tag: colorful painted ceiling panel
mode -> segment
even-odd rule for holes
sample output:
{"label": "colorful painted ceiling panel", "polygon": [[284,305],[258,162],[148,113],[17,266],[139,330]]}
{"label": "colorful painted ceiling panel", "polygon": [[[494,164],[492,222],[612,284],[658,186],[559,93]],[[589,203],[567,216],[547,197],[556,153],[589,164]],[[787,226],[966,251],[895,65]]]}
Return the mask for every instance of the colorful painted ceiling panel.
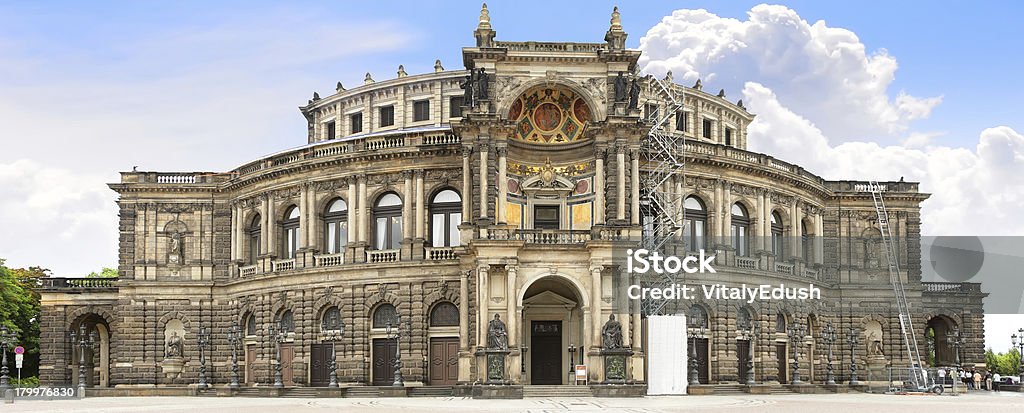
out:
{"label": "colorful painted ceiling panel", "polygon": [[585,101],[573,92],[567,89],[545,86],[529,90],[518,98],[512,105],[509,112],[509,119],[514,120],[517,126],[513,138],[528,142],[542,144],[557,144],[570,143],[581,139],[588,124],[591,119],[591,110]]}

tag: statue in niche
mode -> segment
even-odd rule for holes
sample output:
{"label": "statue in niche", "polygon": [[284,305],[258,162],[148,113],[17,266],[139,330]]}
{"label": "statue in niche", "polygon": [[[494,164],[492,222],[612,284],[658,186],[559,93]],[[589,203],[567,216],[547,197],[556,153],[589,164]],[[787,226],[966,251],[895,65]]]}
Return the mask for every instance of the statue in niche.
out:
{"label": "statue in niche", "polygon": [[504,322],[500,320],[500,315],[495,314],[493,319],[488,324],[487,343],[489,349],[495,349],[504,350],[508,348],[507,330]]}
{"label": "statue in niche", "polygon": [[182,338],[178,335],[177,331],[172,331],[171,335],[168,339],[166,345],[166,351],[165,355],[167,359],[175,359],[183,357],[183,342]]}
{"label": "statue in niche", "polygon": [[475,100],[488,100],[488,93],[489,75],[486,73],[484,68],[479,68],[474,89],[476,93],[476,97]]}
{"label": "statue in niche", "polygon": [[602,333],[602,339],[603,349],[607,350],[614,349],[621,349],[623,346],[622,327],[620,322],[615,319],[615,315],[611,314],[609,319],[602,328],[601,335]]}
{"label": "statue in niche", "polygon": [[464,80],[460,83],[460,87],[464,90],[463,101],[464,106],[471,107],[474,105],[474,84],[475,80],[472,72],[466,75]]}
{"label": "statue in niche", "polygon": [[874,331],[870,331],[868,334],[868,354],[871,356],[875,356],[884,357],[882,341],[881,335]]}
{"label": "statue in niche", "polygon": [[183,235],[179,232],[175,232],[170,235],[168,250],[168,262],[171,264],[183,264],[183,247],[182,249]]}
{"label": "statue in niche", "polygon": [[638,104],[640,91],[640,88],[637,77],[634,77],[631,82],[629,93],[629,98],[628,109],[632,110],[638,108]]}
{"label": "statue in niche", "polygon": [[628,92],[629,84],[622,71],[619,71],[614,81],[614,102],[623,102],[627,101],[628,97]]}

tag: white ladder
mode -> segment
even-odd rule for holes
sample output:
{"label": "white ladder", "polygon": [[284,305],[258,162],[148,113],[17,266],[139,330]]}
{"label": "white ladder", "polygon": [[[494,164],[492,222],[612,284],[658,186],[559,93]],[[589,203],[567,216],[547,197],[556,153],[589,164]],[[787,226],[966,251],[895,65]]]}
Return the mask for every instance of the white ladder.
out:
{"label": "white ladder", "polygon": [[895,243],[893,242],[889,218],[882,195],[882,193],[886,188],[880,185],[875,181],[869,181],[868,190],[871,194],[877,215],[879,228],[886,256],[889,275],[895,293],[899,315],[900,328],[910,361],[910,377],[916,389],[923,389],[927,382],[927,373],[923,366],[914,329],[909,306],[899,268]]}

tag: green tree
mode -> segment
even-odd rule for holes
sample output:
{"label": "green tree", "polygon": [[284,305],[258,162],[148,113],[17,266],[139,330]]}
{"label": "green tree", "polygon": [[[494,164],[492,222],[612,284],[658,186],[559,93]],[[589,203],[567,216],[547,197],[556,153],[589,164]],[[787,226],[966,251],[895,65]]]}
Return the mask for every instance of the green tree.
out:
{"label": "green tree", "polygon": [[115,268],[103,267],[100,273],[92,272],[85,277],[87,278],[118,278],[118,270]]}
{"label": "green tree", "polygon": [[0,259],[0,324],[17,335],[16,344],[25,347],[26,351],[24,366],[22,372],[22,377],[29,377],[38,376],[40,347],[39,340],[40,294],[34,290],[39,279],[50,276],[49,270],[38,267],[16,269],[6,268],[4,259]]}
{"label": "green tree", "polygon": [[991,348],[987,349],[985,354],[986,364],[993,372],[1003,375],[1018,375],[1018,367],[1021,359],[1020,354],[1015,348],[1005,353],[995,353]]}

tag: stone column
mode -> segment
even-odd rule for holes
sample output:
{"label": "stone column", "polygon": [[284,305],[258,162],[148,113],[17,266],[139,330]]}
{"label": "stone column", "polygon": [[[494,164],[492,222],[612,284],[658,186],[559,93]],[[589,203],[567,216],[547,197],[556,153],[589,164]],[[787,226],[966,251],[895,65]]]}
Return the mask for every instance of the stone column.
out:
{"label": "stone column", "polygon": [[631,218],[630,220],[631,224],[636,225],[640,224],[640,185],[641,187],[639,169],[639,151],[635,149],[630,151],[631,165]]}
{"label": "stone column", "polygon": [[232,211],[231,245],[231,261],[238,260],[240,257],[239,249],[241,236],[240,231],[242,218],[241,217],[242,213],[240,205],[237,202],[233,204]]}
{"label": "stone column", "polygon": [[401,173],[404,183],[402,196],[403,200],[402,209],[403,241],[407,243],[412,237],[414,195],[413,191],[412,172],[408,170]]}
{"label": "stone column", "polygon": [[269,193],[264,193],[261,197],[261,203],[262,217],[260,243],[260,252],[256,255],[260,255],[269,253],[269,233],[272,232],[271,228],[270,206],[272,195]]}
{"label": "stone column", "polygon": [[425,239],[425,230],[428,224],[426,216],[426,202],[424,190],[424,170],[417,170],[415,173],[416,210],[415,219],[415,238],[422,240]]}
{"label": "stone column", "polygon": [[460,350],[465,351],[469,351],[469,319],[468,321],[470,304],[469,301],[469,292],[468,288],[470,271],[465,271],[460,278],[460,292],[459,303],[460,321],[459,325],[460,337]]}
{"label": "stone column", "polygon": [[593,314],[592,321],[593,322],[592,331],[591,342],[594,349],[600,349],[602,341],[600,335],[603,320],[601,296],[602,296],[602,266],[593,266],[590,268],[591,276],[591,303],[590,308]]}
{"label": "stone column", "polygon": [[732,203],[731,188],[729,182],[723,182],[721,212],[722,210],[722,243],[730,246],[732,242],[731,237],[731,213]]}
{"label": "stone column", "polygon": [[[766,226],[765,195],[765,191],[759,188],[757,190],[757,211],[752,211],[751,218],[753,222],[751,226],[755,242],[754,243],[754,249],[759,252],[767,249],[765,243],[765,237],[767,233],[764,230]],[[761,268],[766,268],[763,264]]]}
{"label": "stone column", "polygon": [[506,308],[508,343],[510,349],[519,345],[519,336],[518,332],[520,323],[519,316],[516,311],[517,305],[517,294],[516,290],[517,280],[517,274],[518,270],[516,265],[506,265]]}
{"label": "stone column", "polygon": [[488,146],[485,144],[480,144],[480,167],[479,173],[480,195],[479,214],[481,218],[487,218],[488,216],[488,169],[487,165],[488,159]]}
{"label": "stone column", "polygon": [[791,230],[790,232],[791,244],[790,258],[802,259],[803,252],[802,245],[802,228],[800,216],[800,212],[797,199],[794,197],[790,206]]}
{"label": "stone column", "polygon": [[486,341],[486,331],[489,311],[488,307],[489,301],[489,296],[487,288],[488,269],[488,265],[479,265],[477,272],[478,276],[477,285],[478,290],[477,333],[477,346],[480,348],[485,348],[487,344]]}
{"label": "stone column", "polygon": [[308,224],[308,216],[310,213],[310,209],[308,203],[308,197],[309,187],[308,183],[300,183],[299,208],[300,213],[299,222],[299,235],[296,241],[296,249],[300,249],[305,247],[308,245],[305,238],[310,231]]}
{"label": "stone column", "polygon": [[367,233],[368,218],[367,216],[371,208],[367,205],[366,182],[367,178],[366,175],[359,175],[357,183],[357,192],[358,218],[357,229],[358,241],[363,243],[368,242]]}
{"label": "stone column", "polygon": [[815,212],[814,219],[815,230],[814,245],[814,264],[819,265],[823,264],[823,222],[822,211],[819,210]]}
{"label": "stone column", "polygon": [[[771,250],[771,224],[772,214],[774,206],[771,199],[771,193],[765,190],[763,195],[764,201],[764,209],[765,211],[763,215],[764,218],[762,227],[765,240],[765,249]],[[784,257],[775,257],[776,260],[780,262],[784,260]],[[779,222],[779,226],[784,226],[784,222]]]}
{"label": "stone column", "polygon": [[617,182],[617,206],[616,219],[621,220],[625,220],[626,208],[625,202],[626,196],[626,169],[625,152],[626,148],[622,145],[618,145],[616,148],[616,156]]}
{"label": "stone column", "polygon": [[601,225],[605,224],[605,218],[606,208],[605,204],[604,163],[605,149],[603,148],[598,149],[595,161],[596,169],[594,181],[595,205],[594,210],[595,208],[594,220],[595,224]]}
{"label": "stone column", "polygon": [[356,179],[350,178],[348,179],[347,202],[347,238],[349,242],[353,243],[358,241],[358,237],[357,232],[359,224],[357,218],[359,209],[358,198],[356,193],[357,189]]}
{"label": "stone column", "polygon": [[499,146],[497,149],[498,159],[498,182],[497,209],[495,221],[497,223],[506,223],[506,211],[508,187],[507,184],[507,148],[503,146]]}
{"label": "stone column", "polygon": [[462,218],[463,222],[471,222],[472,208],[472,195],[471,178],[472,174],[470,158],[472,152],[470,147],[462,147],[463,165],[463,170],[462,195]]}

